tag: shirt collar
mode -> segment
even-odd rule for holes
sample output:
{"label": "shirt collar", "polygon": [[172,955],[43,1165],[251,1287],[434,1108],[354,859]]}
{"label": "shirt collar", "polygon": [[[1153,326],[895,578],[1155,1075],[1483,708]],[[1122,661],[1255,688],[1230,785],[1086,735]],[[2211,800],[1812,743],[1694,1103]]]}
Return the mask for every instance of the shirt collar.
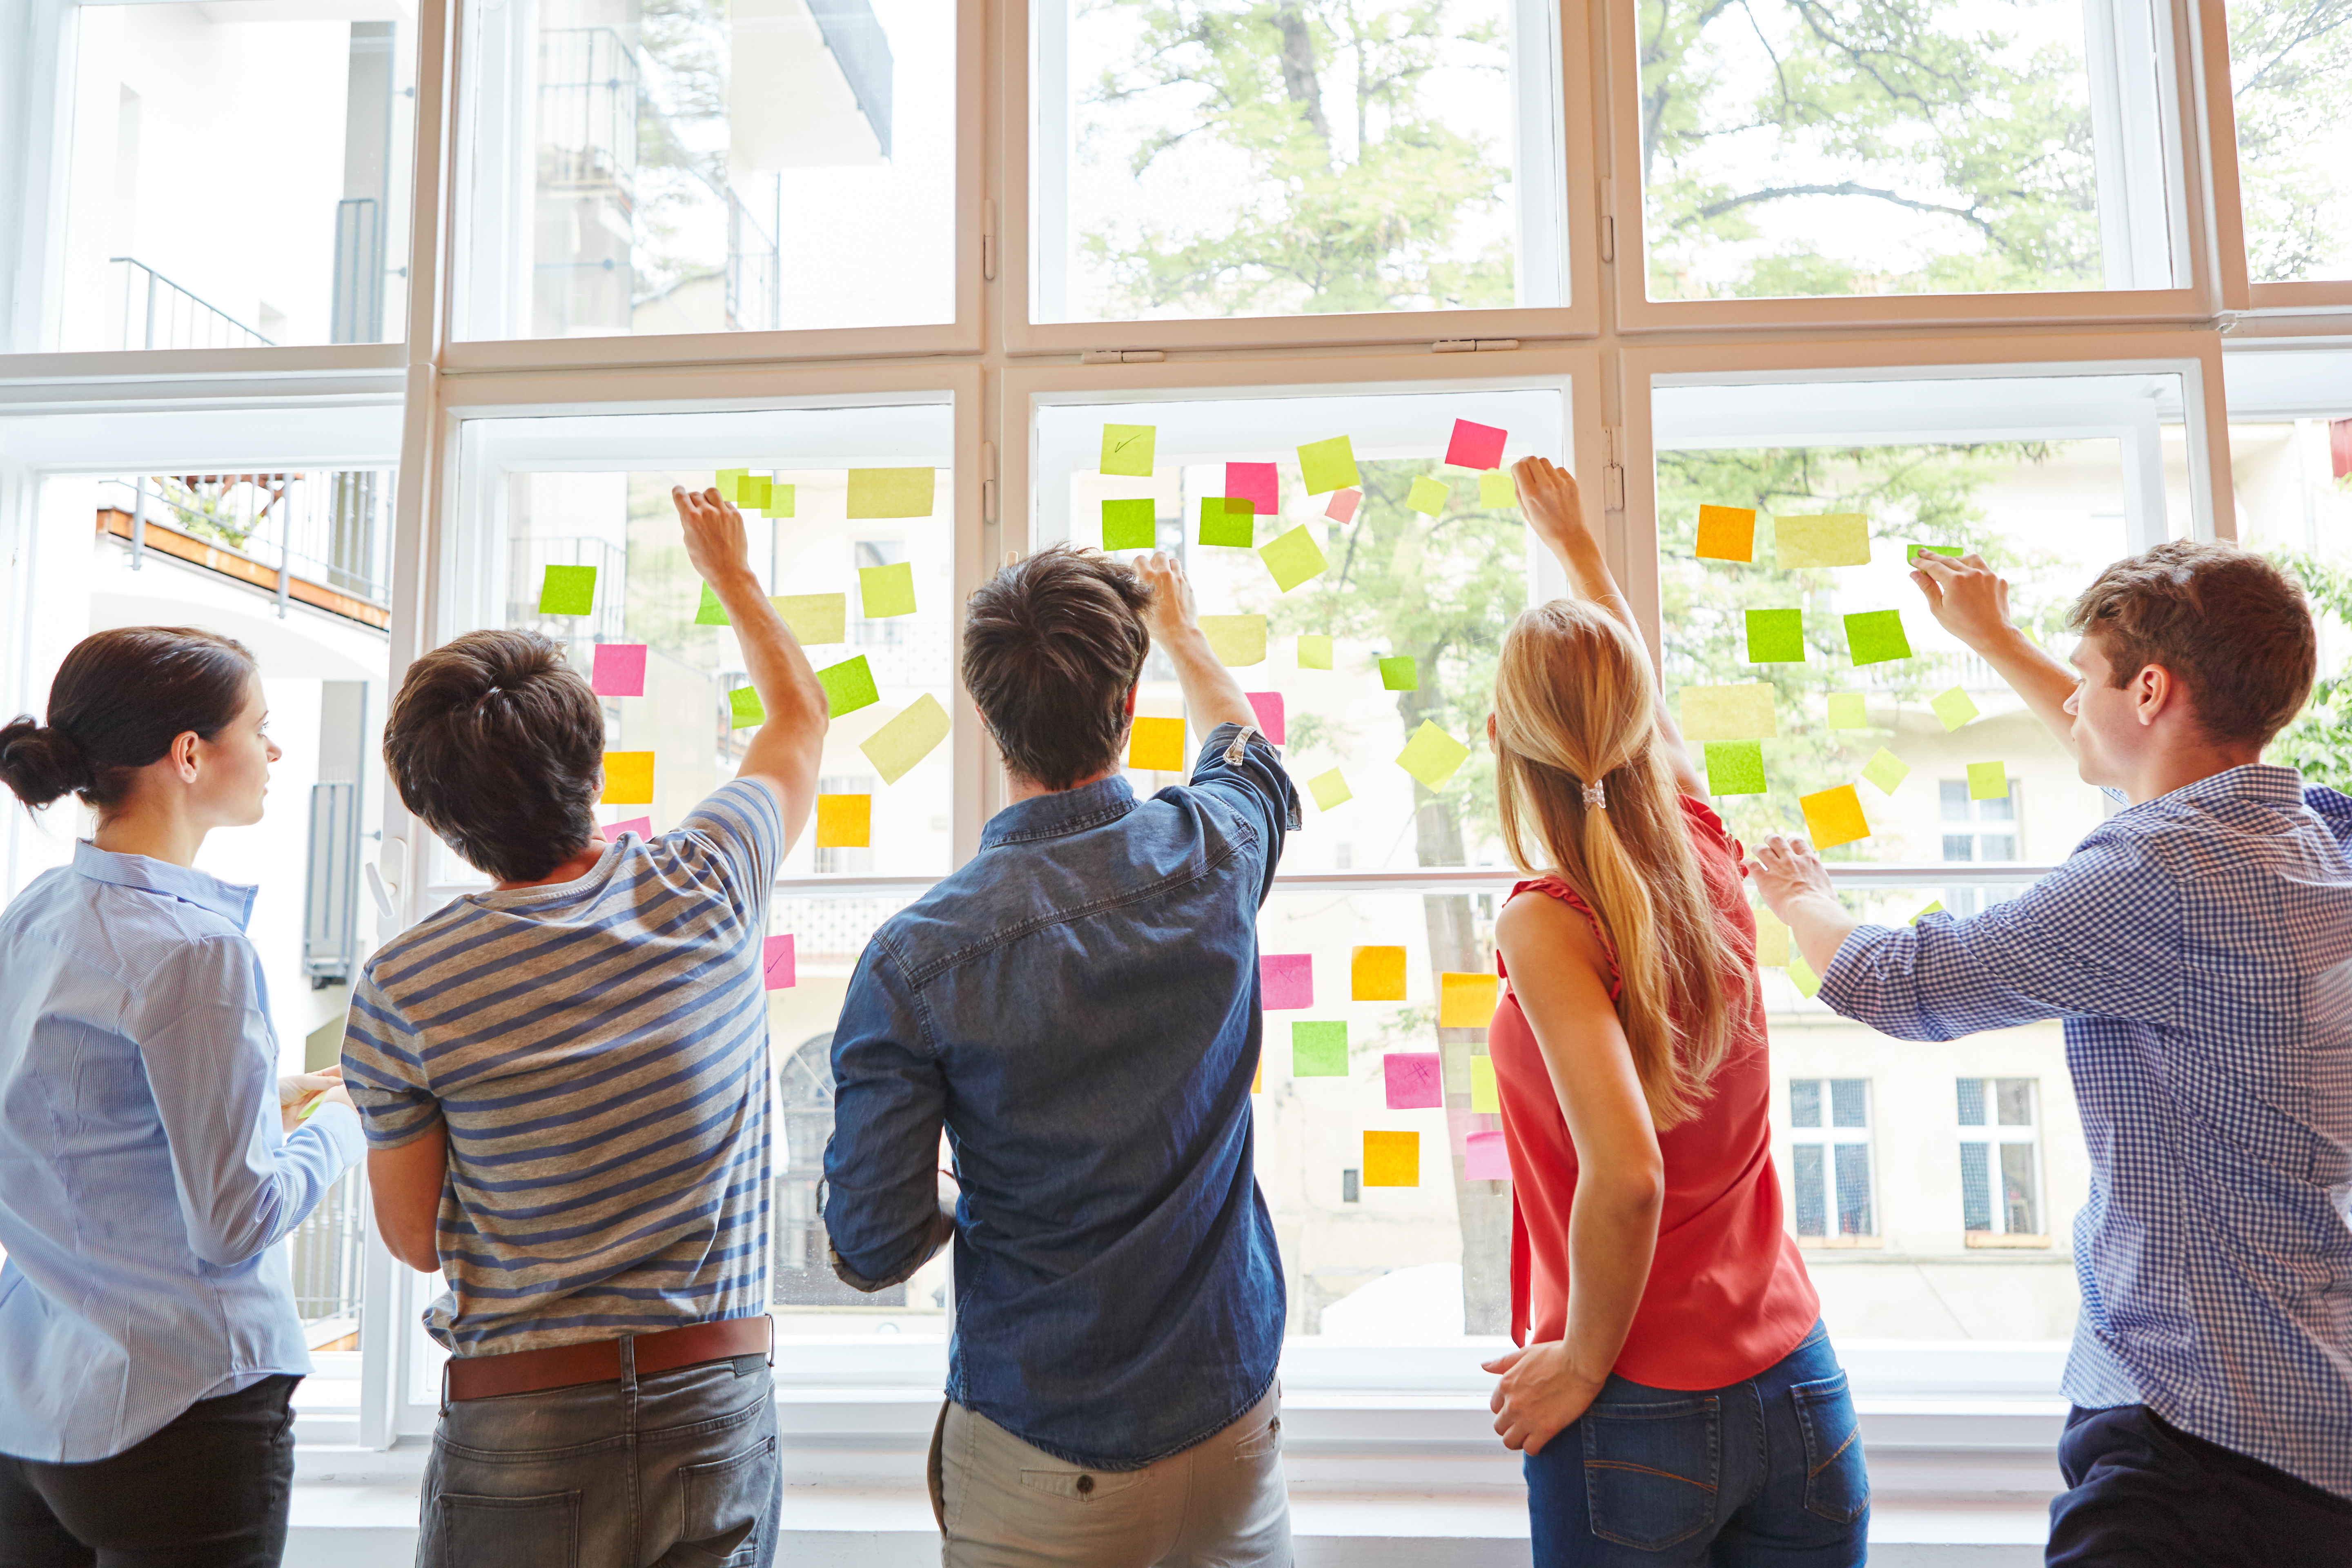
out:
{"label": "shirt collar", "polygon": [[1048,793],[1007,806],[992,816],[983,830],[981,846],[983,850],[1010,843],[1059,837],[1115,822],[1134,808],[1133,793],[1123,776],[1115,775],[1070,790]]}
{"label": "shirt collar", "polygon": [[2248,802],[2290,808],[2304,803],[2304,783],[2298,771],[2289,767],[2255,763],[2231,768],[2180,787],[2161,798],[2208,807],[2227,802]]}
{"label": "shirt collar", "polygon": [[196,906],[231,921],[241,931],[246,929],[258,888],[253,886],[230,883],[199,870],[142,856],[120,854],[102,850],[88,840],[77,840],[73,866],[79,874],[92,880],[167,896]]}

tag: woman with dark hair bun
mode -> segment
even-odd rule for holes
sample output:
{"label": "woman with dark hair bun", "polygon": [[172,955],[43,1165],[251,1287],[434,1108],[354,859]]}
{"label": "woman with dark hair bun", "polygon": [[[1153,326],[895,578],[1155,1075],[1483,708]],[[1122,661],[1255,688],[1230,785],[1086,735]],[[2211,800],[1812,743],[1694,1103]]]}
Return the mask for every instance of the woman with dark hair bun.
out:
{"label": "woman with dark hair bun", "polygon": [[284,1547],[292,1470],[290,1394],[310,1365],[283,1251],[276,1247],[363,1150],[357,1113],[333,1074],[282,1078],[259,958],[243,931],[256,893],[194,868],[209,830],[258,822],[277,746],[267,737],[263,689],[251,655],[236,641],[192,628],[131,627],[93,635],[71,649],[52,683],[46,725],[26,716],[0,727],[0,780],[30,810],[73,794],[97,813],[96,833],[0,911],[0,1564],[276,1565]]}

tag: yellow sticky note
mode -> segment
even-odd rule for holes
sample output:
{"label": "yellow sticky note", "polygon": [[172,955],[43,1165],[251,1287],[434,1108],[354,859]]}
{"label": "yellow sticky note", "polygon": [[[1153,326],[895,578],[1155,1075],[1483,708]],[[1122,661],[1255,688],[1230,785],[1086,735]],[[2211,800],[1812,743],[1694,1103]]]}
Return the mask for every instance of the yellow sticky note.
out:
{"label": "yellow sticky note", "polygon": [[871,813],[871,795],[820,795],[817,798],[816,847],[870,847]]}
{"label": "yellow sticky note", "polygon": [[654,798],[655,752],[650,751],[607,752],[603,754],[604,784],[598,804],[623,805],[651,805]]}
{"label": "yellow sticky note", "polygon": [[1931,914],[1948,912],[1939,899],[1923,908],[1910,919],[1909,923],[1914,926]]}
{"label": "yellow sticky note", "polygon": [[1360,1181],[1364,1187],[1383,1186],[1411,1187],[1419,1185],[1419,1134],[1415,1131],[1367,1131],[1363,1136],[1363,1156]]}
{"label": "yellow sticky note", "polygon": [[1820,989],[1821,980],[1800,953],[1791,956],[1787,966],[1788,976],[1801,995],[1808,998],[1814,996]]}
{"label": "yellow sticky note", "polygon": [[1491,1056],[1473,1056],[1469,1062],[1471,1088],[1471,1110],[1474,1113],[1489,1114],[1499,1113],[1499,1093],[1493,1061]]}
{"label": "yellow sticky note", "polygon": [[1261,1056],[1255,1069],[1255,1075],[1251,1092],[1255,1094],[1263,1092],[1264,1083],[1263,1056]]}
{"label": "yellow sticky note", "polygon": [[1253,666],[1265,661],[1267,639],[1265,616],[1200,616],[1199,624],[1222,665],[1231,668]]}
{"label": "yellow sticky note", "polygon": [[1309,496],[1360,486],[1360,479],[1349,437],[1342,436],[1298,447],[1297,450],[1305,488]]}
{"label": "yellow sticky note", "polygon": [[784,483],[770,483],[768,501],[760,509],[762,516],[771,519],[791,519],[796,516],[796,485]]}
{"label": "yellow sticky note", "polygon": [[1800,804],[1814,849],[1826,849],[1871,836],[1854,785],[1847,784],[1800,797]]}
{"label": "yellow sticky note", "polygon": [[1883,747],[1878,749],[1862,771],[1862,777],[1885,794],[1892,795],[1908,775],[1911,767],[1888,749]]}
{"label": "yellow sticky note", "polygon": [[1491,1021],[1499,998],[1499,976],[1485,973],[1444,972],[1440,977],[1440,1027],[1486,1028]]}
{"label": "yellow sticky note", "polygon": [[1331,636],[1303,634],[1297,639],[1297,668],[1328,670],[1332,668],[1333,641]]}
{"label": "yellow sticky note", "polygon": [[1406,999],[1406,950],[1403,946],[1370,945],[1354,947],[1351,961],[1351,999],[1358,1001],[1402,1001]]}
{"label": "yellow sticky note", "polygon": [[1870,552],[1866,517],[1857,512],[1775,518],[1775,564],[1782,570],[1868,564]]}
{"label": "yellow sticky note", "polygon": [[1153,473],[1156,441],[1156,426],[1106,424],[1103,427],[1099,472],[1108,475],[1150,478]]}
{"label": "yellow sticky note", "polygon": [[1514,480],[1508,470],[1497,469],[1481,474],[1479,478],[1479,505],[1482,510],[1507,510],[1516,507],[1518,500]]}
{"label": "yellow sticky note", "polygon": [[1328,563],[1307,527],[1301,525],[1291,529],[1257,552],[1282,592],[1286,593],[1326,571]]}
{"label": "yellow sticky note", "polygon": [[1995,761],[1966,764],[1971,801],[2005,798],[2011,793],[2003,762]]}
{"label": "yellow sticky note", "polygon": [[715,471],[714,487],[721,500],[731,502],[739,500],[739,486],[749,475],[749,468],[725,468]]}
{"label": "yellow sticky note", "polygon": [[1341,770],[1336,767],[1308,781],[1308,788],[1319,810],[1328,811],[1352,798],[1352,795],[1342,775]]}
{"label": "yellow sticky note", "polygon": [[936,470],[929,468],[852,468],[847,471],[847,517],[851,519],[918,518],[934,515]]}
{"label": "yellow sticky note", "polygon": [[1469,754],[1469,748],[1430,721],[1424,721],[1396,758],[1397,763],[1432,791],[1442,789]]}
{"label": "yellow sticky note", "polygon": [[1833,729],[1865,729],[1868,725],[1864,694],[1860,692],[1831,692],[1827,699],[1827,727]]}
{"label": "yellow sticky note", "polygon": [[862,613],[868,620],[914,614],[916,605],[911,563],[902,563],[859,568]]}
{"label": "yellow sticky note", "polygon": [[1930,708],[1948,732],[1957,730],[1979,717],[1980,711],[1963,688],[1956,685],[1936,696],[1930,702]]}
{"label": "yellow sticky note", "polygon": [[1138,717],[1132,722],[1128,766],[1133,770],[1180,773],[1185,772],[1185,725],[1181,718]]}
{"label": "yellow sticky note", "polygon": [[845,595],[837,593],[803,595],[772,595],[770,601],[798,641],[808,647],[845,641]]}
{"label": "yellow sticky note", "polygon": [[1789,963],[1791,952],[1790,933],[1788,927],[1768,909],[1759,905],[1754,911],[1757,929],[1757,963],[1763,967],[1782,966]]}
{"label": "yellow sticky note", "polygon": [[1423,475],[1414,479],[1406,497],[1407,505],[1412,510],[1433,517],[1442,511],[1452,495],[1451,486],[1433,476]]}
{"label": "yellow sticky note", "polygon": [[1756,512],[1752,510],[1715,505],[1702,505],[1699,509],[1695,552],[1697,558],[1748,563],[1753,561]]}
{"label": "yellow sticky note", "polygon": [[871,761],[886,784],[893,784],[931,752],[950,734],[950,720],[947,710],[928,692],[921,695],[902,712],[880,727],[860,745],[861,752]]}
{"label": "yellow sticky note", "polygon": [[1766,682],[1738,685],[1681,688],[1679,691],[1680,726],[1685,740],[1696,742],[1760,739],[1777,736],[1772,686]]}

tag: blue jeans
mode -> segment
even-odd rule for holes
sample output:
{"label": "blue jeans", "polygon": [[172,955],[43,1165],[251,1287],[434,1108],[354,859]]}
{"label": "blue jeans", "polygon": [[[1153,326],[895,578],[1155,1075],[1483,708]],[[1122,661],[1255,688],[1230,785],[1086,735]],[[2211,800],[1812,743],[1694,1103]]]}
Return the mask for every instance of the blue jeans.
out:
{"label": "blue jeans", "polygon": [[770,1368],[764,1356],[746,1355],[646,1376],[495,1398],[444,1402],[423,1489],[417,1568],[768,1568],[774,1554],[781,1511],[781,1473]]}
{"label": "blue jeans", "polygon": [[1587,1413],[1525,1461],[1536,1568],[1622,1568],[1633,1564],[1857,1568],[1866,1558],[1868,1482],[1855,1410],[1824,1326],[1819,1324],[1796,1350],[1754,1379],[1712,1391],[1655,1389],[1612,1375]]}

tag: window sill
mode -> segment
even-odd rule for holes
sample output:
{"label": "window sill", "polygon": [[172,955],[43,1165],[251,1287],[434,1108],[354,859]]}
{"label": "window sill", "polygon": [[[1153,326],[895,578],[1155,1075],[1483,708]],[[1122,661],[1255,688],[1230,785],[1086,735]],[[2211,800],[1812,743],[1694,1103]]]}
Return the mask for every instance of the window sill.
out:
{"label": "window sill", "polygon": [[1801,1236],[1796,1238],[1801,1249],[1879,1249],[1885,1247],[1885,1238],[1875,1236],[1850,1235],[1813,1237]]}
{"label": "window sill", "polygon": [[2046,1234],[1998,1234],[1988,1232],[1969,1232],[1965,1237],[1965,1246],[1970,1249],[2050,1249],[2053,1246],[2053,1237]]}

